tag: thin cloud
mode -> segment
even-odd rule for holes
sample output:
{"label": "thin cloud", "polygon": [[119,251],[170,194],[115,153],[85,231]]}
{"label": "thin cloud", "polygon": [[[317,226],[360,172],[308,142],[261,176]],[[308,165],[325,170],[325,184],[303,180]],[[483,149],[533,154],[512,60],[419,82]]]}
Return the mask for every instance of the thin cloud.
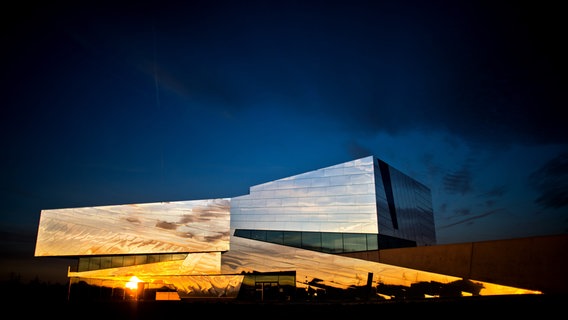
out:
{"label": "thin cloud", "polygon": [[346,144],[346,150],[347,148],[349,154],[355,159],[361,158],[370,155],[374,153],[368,148],[353,140],[352,140],[347,143]]}
{"label": "thin cloud", "polygon": [[539,195],[534,201],[541,206],[549,208],[556,208],[556,209],[568,206],[568,152],[561,154],[547,162],[547,163],[537,170],[530,174],[529,179],[529,183],[538,191]]}
{"label": "thin cloud", "polygon": [[505,186],[501,185],[502,186],[497,186],[489,190],[488,192],[480,194],[476,197],[484,199],[484,203],[486,207],[491,207],[495,205],[498,201],[500,199],[508,192],[509,188]]}
{"label": "thin cloud", "polygon": [[501,186],[497,186],[485,193],[479,195],[479,197],[496,198],[497,198],[501,197],[507,193],[508,189],[506,186],[502,185]]}
{"label": "thin cloud", "polygon": [[440,230],[449,228],[454,226],[472,222],[479,219],[498,213],[504,210],[505,209],[500,208],[499,209],[495,209],[481,214],[463,219],[459,221],[441,226],[438,227]]}
{"label": "thin cloud", "polygon": [[465,195],[473,190],[472,183],[472,174],[468,167],[464,167],[459,170],[452,173],[446,174],[443,179],[444,190],[451,194],[460,194]]}

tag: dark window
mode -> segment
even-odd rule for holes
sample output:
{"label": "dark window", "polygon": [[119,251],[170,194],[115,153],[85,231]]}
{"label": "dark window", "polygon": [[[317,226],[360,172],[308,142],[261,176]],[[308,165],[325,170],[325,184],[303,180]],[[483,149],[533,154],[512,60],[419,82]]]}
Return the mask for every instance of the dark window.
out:
{"label": "dark window", "polygon": [[321,234],[322,242],[322,252],[331,253],[339,253],[343,252],[343,237],[341,233],[327,233],[325,232]]}
{"label": "dark window", "polygon": [[319,251],[321,251],[322,246],[321,233],[317,232],[303,232],[302,235],[302,243],[301,247],[305,249]]}
{"label": "dark window", "polygon": [[390,214],[394,229],[398,229],[398,223],[397,218],[396,207],[394,202],[394,198],[390,174],[389,165],[379,159],[378,162],[383,184],[387,201]]}
{"label": "dark window", "polygon": [[251,230],[251,239],[262,241],[266,241],[266,231],[260,230]]}
{"label": "dark window", "polygon": [[344,250],[345,252],[349,252],[366,251],[367,249],[367,242],[366,235],[364,234],[343,234],[344,242]]}
{"label": "dark window", "polygon": [[284,239],[283,232],[281,231],[266,231],[266,241],[269,242],[278,244],[282,244],[284,243]]}
{"label": "dark window", "polygon": [[302,240],[301,242],[302,237],[300,232],[295,232],[291,231],[293,232],[284,232],[284,244],[289,246],[301,248]]}

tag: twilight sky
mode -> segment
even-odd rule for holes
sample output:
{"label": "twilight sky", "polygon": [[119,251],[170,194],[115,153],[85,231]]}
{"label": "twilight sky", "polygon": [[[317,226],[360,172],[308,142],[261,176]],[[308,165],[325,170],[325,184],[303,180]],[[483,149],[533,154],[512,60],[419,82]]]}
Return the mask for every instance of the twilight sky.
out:
{"label": "twilight sky", "polygon": [[50,2],[2,10],[1,90],[0,233],[1,279],[13,271],[45,278],[47,274],[33,255],[41,209],[232,197],[247,194],[250,186],[360,158],[372,154],[431,188],[438,242],[442,244],[568,233],[568,135],[565,67],[564,30],[568,30],[561,9],[552,3],[525,4],[509,1],[350,1],[187,1],[182,5],[171,1],[95,4],[82,0],[73,5]]}

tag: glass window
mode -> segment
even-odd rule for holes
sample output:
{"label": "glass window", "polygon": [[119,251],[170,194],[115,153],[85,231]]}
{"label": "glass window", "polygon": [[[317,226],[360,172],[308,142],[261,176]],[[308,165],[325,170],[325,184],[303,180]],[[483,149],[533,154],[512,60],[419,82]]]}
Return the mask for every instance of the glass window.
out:
{"label": "glass window", "polygon": [[266,231],[266,241],[273,243],[281,244],[284,242],[283,237],[283,232],[281,231]]}
{"label": "glass window", "polygon": [[378,240],[378,235],[376,234],[367,234],[367,249],[365,250],[377,250],[379,249]]}
{"label": "glass window", "polygon": [[80,258],[79,260],[78,267],[78,271],[80,272],[84,271],[88,271],[89,269],[90,259],[88,258]]}
{"label": "glass window", "polygon": [[172,255],[170,254],[161,254],[160,256],[159,254],[160,260],[161,262],[170,261],[172,260]]}
{"label": "glass window", "polygon": [[279,278],[279,283],[280,285],[284,285],[295,286],[296,285],[295,281],[296,279],[295,275],[280,275]]}
{"label": "glass window", "polygon": [[110,256],[103,256],[105,257],[101,257],[101,261],[100,266],[101,264],[101,269],[111,268],[112,266],[112,257]]}
{"label": "glass window", "polygon": [[260,275],[256,275],[256,282],[278,282],[278,274],[258,274]]}
{"label": "glass window", "polygon": [[367,250],[367,243],[366,234],[343,234],[344,246],[345,253],[346,252],[352,252],[363,251]]}
{"label": "glass window", "polygon": [[289,232],[284,232],[284,244],[289,246],[296,247],[301,247],[301,233],[299,232],[295,232],[291,231]]}
{"label": "glass window", "polygon": [[251,239],[262,241],[266,241],[266,231],[260,230],[252,230],[251,233]]}
{"label": "glass window", "polygon": [[159,255],[148,255],[147,258],[147,263],[155,263],[160,261]]}
{"label": "glass window", "polygon": [[111,266],[112,268],[121,267],[123,266],[123,256],[112,256],[111,259]]}
{"label": "glass window", "polygon": [[322,250],[323,252],[332,253],[339,253],[343,252],[343,238],[341,233],[322,233]]}
{"label": "glass window", "polygon": [[99,257],[92,257],[90,258],[89,259],[89,265],[88,269],[91,270],[97,270],[101,269],[101,258]]}
{"label": "glass window", "polygon": [[135,257],[133,256],[124,256],[123,259],[123,266],[131,266],[135,264]]}
{"label": "glass window", "polygon": [[302,243],[301,247],[305,249],[320,251],[321,251],[322,244],[321,237],[321,233],[317,232],[303,232],[302,235]]}
{"label": "glass window", "polygon": [[234,233],[235,237],[236,236],[247,238],[251,238],[251,231],[249,230],[236,229]]}
{"label": "glass window", "polygon": [[147,263],[148,257],[147,255],[136,255],[135,258],[135,263],[136,265],[145,264]]}

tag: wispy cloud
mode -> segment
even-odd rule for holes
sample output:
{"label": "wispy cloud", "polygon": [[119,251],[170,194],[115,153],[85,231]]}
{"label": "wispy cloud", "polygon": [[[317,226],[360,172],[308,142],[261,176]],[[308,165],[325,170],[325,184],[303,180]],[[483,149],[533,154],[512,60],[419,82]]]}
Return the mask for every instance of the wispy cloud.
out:
{"label": "wispy cloud", "polygon": [[443,179],[444,188],[448,193],[453,194],[461,194],[463,195],[473,190],[472,183],[472,174],[468,167],[464,165],[460,170],[450,173],[446,174]]}
{"label": "wispy cloud", "polygon": [[[455,226],[467,223],[470,223],[474,221],[494,214],[502,212],[504,209],[500,208],[499,209],[495,209],[481,214],[465,218],[455,222],[449,224],[443,225],[438,227],[440,230],[449,228]],[[469,214],[469,209],[468,212]]]}
{"label": "wispy cloud", "polygon": [[555,208],[560,208],[568,206],[568,152],[559,155],[548,162],[529,176],[529,183],[538,191],[539,195],[535,200],[536,203],[544,207]]}

